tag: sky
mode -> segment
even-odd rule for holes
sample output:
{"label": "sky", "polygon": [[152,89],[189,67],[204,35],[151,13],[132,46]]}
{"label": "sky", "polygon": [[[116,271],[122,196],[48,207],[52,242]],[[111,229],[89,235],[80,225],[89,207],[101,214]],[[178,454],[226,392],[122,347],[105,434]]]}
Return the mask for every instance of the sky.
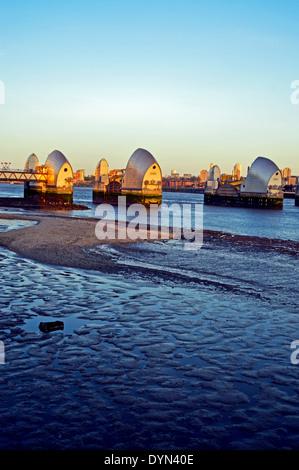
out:
{"label": "sky", "polygon": [[105,0],[38,1],[0,0],[0,81],[3,99],[0,105],[0,161],[11,162],[12,168],[24,168],[25,159],[34,152],[42,164],[53,150],[60,150],[69,160],[74,170],[85,169],[87,174],[92,174],[99,160],[105,156],[111,168],[125,168],[130,155],[138,148],[145,148],[153,154],[161,166],[164,176],[174,169],[181,174],[190,173],[197,175],[211,163],[218,164],[222,172],[230,173],[235,163],[241,163],[245,177],[247,168],[259,155],[270,158],[281,168],[290,167],[294,175],[299,175],[299,105],[291,99],[293,91],[291,84],[299,78],[299,4],[297,0],[282,1],[184,0]]}

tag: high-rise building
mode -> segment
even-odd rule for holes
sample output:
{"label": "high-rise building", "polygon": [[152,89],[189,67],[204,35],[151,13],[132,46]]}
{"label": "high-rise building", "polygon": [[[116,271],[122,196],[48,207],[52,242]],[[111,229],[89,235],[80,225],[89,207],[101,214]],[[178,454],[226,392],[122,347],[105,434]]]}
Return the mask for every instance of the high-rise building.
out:
{"label": "high-rise building", "polygon": [[241,174],[242,168],[241,164],[237,163],[234,166],[233,171],[233,175],[234,179],[240,180],[239,179],[241,178]]}
{"label": "high-rise building", "polygon": [[200,181],[201,183],[205,183],[207,181],[207,177],[208,171],[206,170],[201,170],[200,175]]}
{"label": "high-rise building", "polygon": [[283,179],[283,184],[286,185],[291,185],[292,183],[291,178],[292,180],[291,170],[290,168],[286,168],[283,170],[281,170]]}
{"label": "high-rise building", "polygon": [[289,168],[285,168],[283,171],[283,178],[287,178],[291,177],[291,169]]}

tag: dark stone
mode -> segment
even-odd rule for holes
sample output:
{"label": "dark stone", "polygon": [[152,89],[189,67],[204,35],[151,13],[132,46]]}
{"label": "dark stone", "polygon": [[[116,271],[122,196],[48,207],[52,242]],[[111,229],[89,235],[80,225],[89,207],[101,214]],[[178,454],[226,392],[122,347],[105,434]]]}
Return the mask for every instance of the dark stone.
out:
{"label": "dark stone", "polygon": [[59,330],[63,330],[64,328],[64,323],[60,321],[56,321],[54,322],[41,322],[39,325],[39,329],[43,332],[47,332]]}

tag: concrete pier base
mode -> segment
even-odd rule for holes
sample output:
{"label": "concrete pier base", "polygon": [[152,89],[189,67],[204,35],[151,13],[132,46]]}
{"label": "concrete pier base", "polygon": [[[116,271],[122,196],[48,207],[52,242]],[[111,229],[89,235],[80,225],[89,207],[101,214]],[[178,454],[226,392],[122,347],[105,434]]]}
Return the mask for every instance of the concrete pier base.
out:
{"label": "concrete pier base", "polygon": [[158,191],[132,191],[128,192],[123,190],[121,194],[121,195],[126,197],[126,201],[127,205],[129,205],[137,203],[142,204],[146,207],[150,207],[151,204],[156,204],[160,205],[162,202],[162,192]]}
{"label": "concrete pier base", "polygon": [[24,182],[24,200],[31,200],[48,203],[49,202],[68,204],[73,204],[73,187],[67,188],[58,188],[49,186],[45,183],[40,183]]}
{"label": "concrete pier base", "polygon": [[239,197],[227,196],[220,196],[216,194],[207,193],[205,194],[204,195],[204,204],[207,205],[231,206],[234,206],[239,207],[240,205],[240,199]]}
{"label": "concrete pier base", "polygon": [[72,187],[70,191],[70,189],[57,188],[47,187],[47,189],[45,195],[45,200],[47,201],[51,201],[59,203],[59,202],[64,203],[72,204],[73,202],[73,192]]}
{"label": "concrete pier base", "polygon": [[24,185],[24,198],[28,200],[37,200],[41,198],[42,198],[46,191],[46,183],[25,182]]}
{"label": "concrete pier base", "polygon": [[212,205],[225,206],[238,207],[255,208],[268,209],[281,210],[283,207],[283,198],[278,197],[256,196],[252,195],[224,196],[216,194],[208,193],[204,193],[204,205]]}
{"label": "concrete pier base", "polygon": [[134,193],[130,192],[130,193],[123,192],[97,191],[93,190],[93,204],[100,204],[104,203],[113,205],[117,205],[119,196],[126,196],[126,204],[129,205],[135,204],[137,203],[142,204],[146,207],[148,207],[152,204],[156,204],[160,205],[162,202],[162,195],[152,194],[154,195],[139,193]]}
{"label": "concrete pier base", "polygon": [[266,209],[274,209],[279,210],[283,209],[283,197],[273,197],[261,196],[245,195],[241,194],[240,197],[240,205],[243,207],[259,208]]}
{"label": "concrete pier base", "polygon": [[105,203],[106,201],[106,192],[102,190],[95,190],[94,188],[92,196],[92,201],[94,204],[98,204]]}

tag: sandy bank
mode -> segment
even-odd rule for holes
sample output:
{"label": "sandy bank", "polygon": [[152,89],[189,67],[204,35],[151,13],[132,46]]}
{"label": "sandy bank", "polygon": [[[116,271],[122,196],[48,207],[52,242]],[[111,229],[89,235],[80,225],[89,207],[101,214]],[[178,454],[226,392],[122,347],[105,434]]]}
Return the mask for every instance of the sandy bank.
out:
{"label": "sandy bank", "polygon": [[[118,272],[122,268],[104,254],[98,253],[94,255],[87,250],[90,248],[95,247],[103,243],[132,243],[132,239],[118,240],[110,240],[100,241],[95,234],[95,229],[98,219],[86,218],[73,218],[65,216],[49,215],[51,216],[29,215],[1,214],[0,219],[8,219],[29,220],[38,222],[35,226],[0,233],[0,245],[24,257],[47,264],[84,269],[95,270],[110,273]],[[204,230],[203,246],[218,249],[225,246],[235,250],[242,250],[246,256],[246,251],[273,251],[299,257],[299,241],[288,241],[230,234],[221,232]]]}
{"label": "sandy bank", "polygon": [[35,216],[25,215],[1,214],[0,219],[16,219],[36,221],[37,225],[23,229],[14,230],[0,233],[0,245],[24,257],[29,258],[47,264],[85,269],[111,271],[113,267],[106,258],[100,259],[100,256],[96,259],[90,255],[84,250],[98,245],[102,242],[95,237],[95,227],[98,220],[92,219],[78,219],[60,216]]}

